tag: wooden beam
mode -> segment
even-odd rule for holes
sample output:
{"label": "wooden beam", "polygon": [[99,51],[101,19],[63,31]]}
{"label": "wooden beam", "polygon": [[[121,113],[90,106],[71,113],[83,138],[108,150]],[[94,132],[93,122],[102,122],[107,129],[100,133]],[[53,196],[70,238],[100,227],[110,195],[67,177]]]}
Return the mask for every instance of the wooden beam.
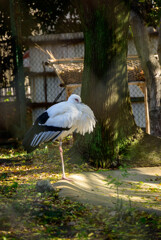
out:
{"label": "wooden beam", "polygon": [[77,37],[79,38],[71,39],[61,39],[45,40],[47,39],[43,40],[34,40],[34,41],[30,39],[25,39],[24,42],[28,44],[30,46],[34,47],[36,43],[37,44],[43,46],[47,46],[52,45],[50,46],[63,44],[66,45],[73,45],[77,44],[84,43],[84,37]]}
{"label": "wooden beam", "polygon": [[27,75],[31,77],[35,77],[33,78],[38,77],[45,77],[43,76],[50,77],[57,77],[57,75],[54,69],[53,70],[52,72],[29,72]]}
{"label": "wooden beam", "polygon": [[61,64],[76,63],[83,63],[84,61],[84,59],[82,58],[68,58],[66,59],[59,59],[57,60],[58,59],[55,60],[50,59],[52,60],[49,59],[49,63],[48,64],[52,66],[54,64]]}
{"label": "wooden beam", "polygon": [[132,103],[140,103],[138,102],[143,103],[144,101],[144,97],[131,97],[130,99]]}
{"label": "wooden beam", "polygon": [[147,87],[145,83],[144,90],[144,97],[145,111],[146,125],[146,133],[150,134],[150,122],[149,111],[148,100]]}
{"label": "wooden beam", "polygon": [[76,83],[78,84],[72,83],[74,84],[69,84],[65,85],[65,87],[70,88],[74,88],[81,87],[82,84],[80,83]]}

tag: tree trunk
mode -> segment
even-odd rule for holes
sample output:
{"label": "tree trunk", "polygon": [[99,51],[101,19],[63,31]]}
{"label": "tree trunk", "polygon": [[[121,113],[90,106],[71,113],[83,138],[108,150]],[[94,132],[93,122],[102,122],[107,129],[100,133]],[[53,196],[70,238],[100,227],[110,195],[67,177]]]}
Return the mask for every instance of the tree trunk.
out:
{"label": "tree trunk", "polygon": [[149,111],[150,119],[150,130],[151,134],[157,136],[161,136],[161,114],[160,97],[161,99],[160,93],[161,75],[161,71],[159,62],[152,53],[150,48],[149,41],[149,36],[147,30],[147,29],[144,24],[143,21],[138,14],[133,11],[131,11],[130,18],[130,23],[132,28],[134,40],[138,55],[141,61],[141,63],[145,76],[148,92]]}
{"label": "tree trunk", "polygon": [[25,88],[24,83],[25,79],[23,65],[22,45],[21,38],[22,40],[21,31],[20,6],[16,1],[16,5],[14,1],[15,0],[10,0],[10,15],[11,27],[12,41],[14,68],[15,85],[16,93],[16,108],[18,123],[17,121],[17,126],[14,127],[13,131],[15,136],[21,138],[23,137],[26,130],[26,105]]}
{"label": "tree trunk", "polygon": [[159,32],[158,39],[158,49],[157,50],[159,59],[160,67],[161,65],[161,18],[160,18],[158,32]]}
{"label": "tree trunk", "polygon": [[81,93],[83,101],[93,109],[97,121],[97,125],[93,133],[84,137],[79,137],[77,142],[79,145],[79,149],[84,156],[91,159],[96,165],[107,166],[113,161],[118,160],[118,156],[121,150],[124,146],[127,139],[135,133],[137,128],[133,117],[128,88],[127,67],[126,61],[127,53],[128,16],[129,18],[128,5],[125,1],[121,0],[99,1],[93,0],[95,1],[82,1],[81,12],[82,21],[84,28],[85,48],[84,73]]}

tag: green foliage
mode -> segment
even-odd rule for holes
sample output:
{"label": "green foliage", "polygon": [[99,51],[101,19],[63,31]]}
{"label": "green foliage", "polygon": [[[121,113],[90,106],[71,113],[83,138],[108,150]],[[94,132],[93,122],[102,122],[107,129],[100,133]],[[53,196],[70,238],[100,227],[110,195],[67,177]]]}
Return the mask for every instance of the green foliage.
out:
{"label": "green foliage", "polygon": [[[121,197],[120,199],[120,187],[123,183],[123,180],[118,177],[113,177],[109,175],[107,178],[107,183],[108,185],[112,185],[111,188],[114,187],[116,190],[117,197],[116,200],[116,205],[115,207],[117,214],[118,219],[121,220],[123,219],[125,207],[123,206],[123,202]],[[121,176],[124,178],[128,176],[129,174],[127,168],[127,166],[125,165],[121,166],[120,165],[119,169],[121,172]],[[126,210],[130,215],[131,213],[134,209],[131,208],[131,204],[130,197],[129,195],[129,205],[130,206],[126,207]]]}
{"label": "green foliage", "polygon": [[[40,0],[14,0],[14,7],[15,7],[14,11],[15,16],[18,13],[21,20],[22,28],[22,36],[29,36],[34,31],[38,33],[40,31],[45,34],[46,33],[71,32],[76,31],[80,31],[80,25],[79,16],[76,9],[73,5],[73,2],[70,0],[60,0],[62,1],[50,0],[46,2]],[[3,36],[6,34],[10,37],[10,19],[9,0],[1,2],[1,12],[0,10],[1,17],[0,22],[2,26],[0,30],[0,35]],[[73,17],[67,19],[67,14]]]}
{"label": "green foliage", "polygon": [[11,195],[16,192],[16,191],[18,187],[18,183],[16,182],[14,182],[10,185],[2,185],[4,184],[0,185],[0,193],[6,195],[7,197]]}
{"label": "green foliage", "polygon": [[[142,130],[138,129],[136,133],[126,138],[117,137],[116,140],[109,136],[109,132],[99,125],[97,125],[93,134],[86,134],[84,137],[80,136],[77,138],[78,143],[75,144],[75,145],[78,149],[85,160],[97,168],[102,168],[117,167],[121,164],[125,165],[125,158],[127,161],[128,157],[128,150],[131,145],[134,145],[138,143],[143,134]],[[79,142],[79,146],[78,147],[76,146]],[[82,145],[81,143],[83,143],[83,147]]]}
{"label": "green foliage", "polygon": [[119,169],[121,172],[122,177],[128,177],[129,175],[128,169],[129,167],[128,168],[126,164],[124,164],[124,165],[119,167]]}
{"label": "green foliage", "polygon": [[[19,47],[21,46],[23,53],[28,47],[28,43],[24,39],[31,35],[42,34],[72,32],[81,31],[81,25],[78,14],[77,9],[73,6],[73,2],[70,0],[63,0],[59,1],[55,0],[50,0],[46,2],[41,0],[14,0],[14,8],[12,13],[15,18],[15,22],[14,22],[16,29],[18,29],[17,33],[19,41]],[[2,0],[0,4],[0,32],[1,40],[0,38],[1,47],[3,54],[1,54],[1,63],[0,82],[2,86],[6,86],[10,80],[11,83],[14,79],[15,71],[15,63],[14,56],[15,52],[14,47],[14,43],[15,37],[13,38],[12,34],[10,18],[11,18],[10,9],[10,0],[5,0],[7,1]],[[5,71],[10,70],[11,74],[11,78],[9,80]]]}
{"label": "green foliage", "polygon": [[149,26],[157,27],[158,26],[161,15],[161,1],[159,0],[152,1],[150,0],[140,0],[136,1],[131,1],[131,8],[136,12],[143,18],[145,23]]}
{"label": "green foliage", "polygon": [[[47,179],[54,183],[61,178],[61,169],[60,158],[58,148],[58,143],[48,144],[48,148],[38,150],[28,157],[21,149],[0,149],[5,161],[4,166],[0,170],[0,239],[14,240],[23,239],[74,239],[126,239],[160,239],[161,219],[154,215],[127,209],[118,213],[113,209],[107,209],[103,207],[96,206],[96,207],[78,203],[63,198],[59,198],[57,192],[53,194],[49,193],[38,193],[35,188],[36,182],[40,179]],[[69,172],[77,172],[94,170],[86,164],[81,165],[83,166],[68,163],[65,168]],[[110,178],[111,185],[120,188],[121,184],[121,180]],[[127,165],[120,167],[122,177],[127,176],[128,172]],[[64,159],[68,159],[68,154],[69,144],[64,141],[65,151],[65,155]],[[20,159],[19,165],[15,164],[16,158]],[[30,165],[24,164],[32,159]],[[120,210],[122,209],[121,200],[120,202]],[[129,208],[131,207],[129,202]]]}

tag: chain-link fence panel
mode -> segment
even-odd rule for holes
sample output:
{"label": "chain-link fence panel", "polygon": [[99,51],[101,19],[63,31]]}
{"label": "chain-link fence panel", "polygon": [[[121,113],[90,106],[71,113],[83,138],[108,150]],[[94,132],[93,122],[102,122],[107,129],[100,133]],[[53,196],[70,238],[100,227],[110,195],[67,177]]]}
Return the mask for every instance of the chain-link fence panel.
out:
{"label": "chain-link fence panel", "polygon": [[[32,45],[30,48],[30,71],[32,74],[30,78],[31,84],[31,90],[32,102],[37,103],[41,103],[46,101],[51,104],[57,97],[62,90],[62,87],[60,87],[60,79],[54,75],[51,77],[48,76],[48,73],[54,72],[54,69],[48,66],[44,65],[45,61],[46,63],[50,57],[47,53],[47,50],[53,52],[55,59],[76,58],[82,58],[84,55],[83,33],[74,33],[72,34],[58,34],[42,36],[31,37],[31,41],[32,40],[37,43],[37,47]],[[33,109],[33,120],[42,112],[43,108]],[[66,92],[65,90],[59,98],[58,101],[66,100]],[[77,89],[73,92],[80,93],[80,89]]]}
{"label": "chain-link fence panel", "polygon": [[[61,80],[56,76],[51,76],[51,77],[46,74],[49,72],[54,72],[54,68],[44,65],[45,61],[46,63],[50,57],[47,53],[47,50],[53,53],[54,57],[59,60],[59,59],[76,58],[84,58],[84,48],[83,37],[82,33],[75,33],[71,34],[60,34],[40,36],[30,38],[39,45],[42,47],[35,48],[34,46],[30,46],[30,71],[33,73],[39,73],[38,76],[30,77],[32,93],[32,101],[38,103],[44,102],[47,98],[47,102],[51,103],[55,100],[58,95],[62,90],[60,86]],[[131,59],[129,55],[129,57],[127,61],[128,69],[128,77],[130,82],[136,81],[140,81],[144,80],[144,75],[143,77],[141,65],[139,59],[134,56],[137,55],[136,49],[132,40],[129,40],[128,53],[130,55],[133,55]],[[136,122],[138,126],[145,128],[145,114],[144,103],[132,103],[132,107]],[[135,85],[129,85],[130,98],[144,97],[144,95],[139,87]],[[33,109],[33,120],[45,109],[43,108]],[[64,91],[58,100],[59,102],[67,99],[66,91]],[[81,91],[81,87],[77,87],[73,92],[74,93],[80,95]],[[77,41],[74,44],[73,41]],[[46,82],[46,88],[45,85],[45,80]]]}
{"label": "chain-link fence panel", "polygon": [[[54,101],[58,95],[59,94],[61,93],[62,89],[63,88],[58,85],[60,85],[60,81],[58,77],[53,77],[55,78],[47,78],[47,101],[50,102],[54,102]],[[59,102],[60,101],[65,101],[66,99],[66,92],[64,91],[57,101]]]}
{"label": "chain-link fence panel", "polygon": [[134,98],[140,97],[138,98],[143,97],[144,97],[144,95],[140,88],[141,87],[139,87],[136,85],[129,85],[130,98],[131,97],[136,97]]}
{"label": "chain-link fence panel", "polygon": [[81,87],[77,87],[73,92],[73,94],[76,94],[80,96],[81,94]]}
{"label": "chain-link fence panel", "polygon": [[32,102],[40,103],[41,102],[45,102],[45,98],[44,83],[44,78],[42,77],[38,77],[36,78],[32,78],[31,81],[31,92]]}
{"label": "chain-link fence panel", "polygon": [[134,118],[137,125],[138,126],[142,128],[145,128],[146,127],[145,116],[145,110],[144,103],[132,103],[132,106]]}
{"label": "chain-link fence panel", "polygon": [[[155,55],[157,54],[158,40],[158,35],[155,29],[151,27],[148,28],[149,36],[149,41],[151,52],[151,53]],[[128,56],[135,56],[133,55],[137,56],[138,55],[136,49],[134,42],[132,37],[131,36],[128,40]]]}
{"label": "chain-link fence panel", "polygon": [[38,117],[47,109],[44,108],[37,108],[33,110],[32,112],[32,116],[33,124],[37,117]]}

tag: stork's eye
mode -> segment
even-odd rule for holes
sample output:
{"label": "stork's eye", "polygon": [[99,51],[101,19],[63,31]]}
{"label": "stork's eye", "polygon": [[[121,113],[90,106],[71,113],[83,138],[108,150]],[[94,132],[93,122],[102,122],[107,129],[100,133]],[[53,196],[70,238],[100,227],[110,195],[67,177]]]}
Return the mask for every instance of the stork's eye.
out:
{"label": "stork's eye", "polygon": [[75,100],[76,102],[80,102],[79,101],[76,97]]}

